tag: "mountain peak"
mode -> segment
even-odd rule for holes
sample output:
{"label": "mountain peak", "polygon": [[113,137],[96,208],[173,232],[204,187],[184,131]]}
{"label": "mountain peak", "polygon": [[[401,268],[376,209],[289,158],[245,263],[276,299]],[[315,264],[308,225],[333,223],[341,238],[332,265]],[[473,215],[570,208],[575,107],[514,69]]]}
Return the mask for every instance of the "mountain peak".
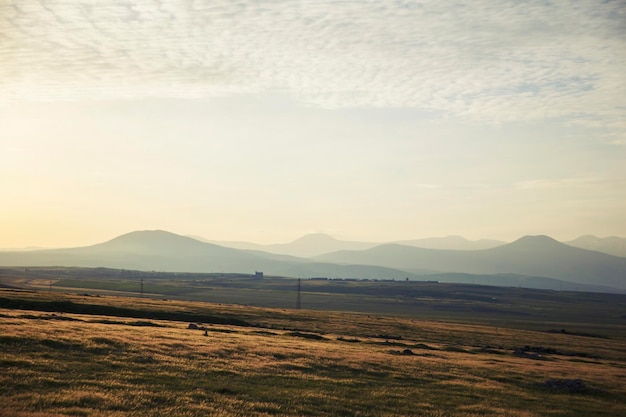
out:
{"label": "mountain peak", "polygon": [[323,244],[331,242],[337,242],[337,239],[333,238],[333,237],[323,233],[312,233],[303,236],[293,241],[292,244],[297,243]]}
{"label": "mountain peak", "polygon": [[173,235],[180,236],[176,234],[171,232],[159,229],[155,229],[153,230],[139,230],[133,231],[123,234],[117,237],[131,236],[144,235],[163,235],[161,236],[169,235]]}
{"label": "mountain peak", "polygon": [[192,239],[174,233],[162,230],[141,230],[139,231],[134,231],[127,233],[123,234],[112,239],[108,242],[135,242],[147,240],[155,240],[186,239]]}
{"label": "mountain peak", "polygon": [[601,240],[600,238],[594,235],[590,234],[587,234],[580,236],[576,239],[574,240]]}
{"label": "mountain peak", "polygon": [[557,247],[566,246],[549,236],[545,235],[528,235],[522,237],[506,246],[521,248],[530,248],[535,249],[542,248]]}
{"label": "mountain peak", "polygon": [[447,239],[451,240],[462,241],[466,242],[469,240],[459,235],[447,235],[447,236],[440,238],[443,239]]}
{"label": "mountain peak", "polygon": [[135,231],[127,233],[95,246],[112,250],[121,250],[125,251],[132,250],[137,250],[141,251],[148,250],[158,250],[166,254],[168,251],[183,248],[189,249],[203,246],[211,244],[201,242],[192,238],[183,236],[163,230],[144,230],[142,231]]}

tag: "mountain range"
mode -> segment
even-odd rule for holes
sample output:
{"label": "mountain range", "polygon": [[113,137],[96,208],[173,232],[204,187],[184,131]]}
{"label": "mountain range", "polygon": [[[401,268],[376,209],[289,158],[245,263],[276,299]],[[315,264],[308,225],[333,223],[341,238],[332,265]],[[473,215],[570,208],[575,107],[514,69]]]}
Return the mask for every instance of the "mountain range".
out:
{"label": "mountain range", "polygon": [[[197,236],[189,236],[195,239],[223,246],[240,249],[253,250],[310,258],[331,252],[343,250],[362,250],[369,249],[382,244],[374,242],[345,241],[336,239],[326,234],[317,233],[306,235],[290,243],[264,245],[246,242],[220,241],[213,241]],[[438,249],[472,250],[485,249],[502,245],[507,242],[487,239],[472,241],[459,236],[447,236],[413,240],[397,241],[392,243],[425,248]]]}
{"label": "mountain range", "polygon": [[289,243],[264,245],[247,242],[225,241],[213,241],[197,236],[189,236],[195,239],[205,242],[238,249],[261,251],[307,258],[316,256],[331,252],[342,250],[359,250],[368,249],[380,244],[378,243],[366,242],[346,241],[338,240],[328,235],[319,233],[306,235]]}
{"label": "mountain range", "polygon": [[[324,235],[310,235],[293,243],[292,249],[301,253],[317,253],[310,258],[273,253],[266,251],[228,247],[162,231],[136,231],[115,238],[107,242],[85,247],[60,249],[0,252],[0,266],[69,266],[100,267],[177,272],[227,272],[252,273],[257,270],[272,275],[309,278],[314,277],[380,279],[413,279],[484,283],[492,285],[523,286],[538,288],[592,290],[602,291],[626,291],[626,258],[566,245],[546,236],[526,236],[514,242],[484,249],[431,249],[395,243],[378,245],[368,243],[339,241]],[[357,249],[342,249],[319,255],[321,242],[327,244],[326,248],[354,248],[356,243]],[[439,244],[446,240],[440,238]]]}
{"label": "mountain range", "polygon": [[293,277],[393,278],[404,277],[417,278],[416,274],[387,267],[329,264],[308,259],[251,250],[244,250],[224,247],[164,231],[138,231],[125,234],[103,243],[85,247],[15,252],[0,252],[0,265],[9,266],[68,266],[99,267],[176,272],[252,273],[258,270],[274,275]]}
{"label": "mountain range", "polygon": [[583,284],[604,285],[617,288],[626,288],[626,258],[569,246],[546,236],[526,236],[512,243],[488,249],[467,251],[426,249],[394,244],[381,245],[364,251],[339,251],[317,257],[318,261],[345,264],[365,264],[383,266],[392,265],[396,268],[409,271],[428,270],[477,274],[500,274],[504,273],[548,277]]}
{"label": "mountain range", "polygon": [[[509,242],[487,239],[469,240],[459,236],[450,236],[388,242],[364,242],[339,240],[325,234],[317,233],[307,235],[288,243],[266,245],[247,242],[209,240],[199,236],[188,236],[197,240],[222,246],[239,249],[252,250],[309,258],[341,250],[363,250],[372,248],[383,244],[392,243],[429,249],[462,250],[475,250],[488,249],[505,245]],[[570,246],[601,252],[616,256],[626,257],[626,238],[616,237],[601,238],[590,235],[585,235],[570,241],[562,242]]]}

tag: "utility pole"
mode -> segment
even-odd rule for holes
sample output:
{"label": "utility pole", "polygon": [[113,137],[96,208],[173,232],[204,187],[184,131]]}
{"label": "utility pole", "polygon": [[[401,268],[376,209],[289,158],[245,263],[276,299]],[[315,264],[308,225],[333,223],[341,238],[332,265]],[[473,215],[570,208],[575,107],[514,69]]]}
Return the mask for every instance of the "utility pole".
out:
{"label": "utility pole", "polygon": [[296,305],[296,309],[301,309],[301,280],[302,279],[298,278],[297,296]]}
{"label": "utility pole", "polygon": [[140,289],[141,294],[141,298],[143,298],[144,292],[144,279],[142,276],[141,281],[141,291]]}

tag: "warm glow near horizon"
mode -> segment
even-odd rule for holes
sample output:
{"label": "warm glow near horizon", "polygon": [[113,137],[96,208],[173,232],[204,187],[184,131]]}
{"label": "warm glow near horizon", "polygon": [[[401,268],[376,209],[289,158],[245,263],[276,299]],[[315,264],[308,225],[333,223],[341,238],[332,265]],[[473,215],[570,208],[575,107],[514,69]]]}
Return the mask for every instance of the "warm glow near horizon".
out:
{"label": "warm glow near horizon", "polygon": [[83,246],[102,242],[131,231],[158,229],[215,240],[284,243],[317,231],[344,240],[381,242],[451,235],[512,241],[524,235],[546,234],[564,242],[585,234],[626,237],[626,6],[623,1],[522,2],[307,2],[279,1],[264,7],[253,1],[184,2],[124,0],[102,4],[89,1],[8,1],[0,4],[0,248]]}

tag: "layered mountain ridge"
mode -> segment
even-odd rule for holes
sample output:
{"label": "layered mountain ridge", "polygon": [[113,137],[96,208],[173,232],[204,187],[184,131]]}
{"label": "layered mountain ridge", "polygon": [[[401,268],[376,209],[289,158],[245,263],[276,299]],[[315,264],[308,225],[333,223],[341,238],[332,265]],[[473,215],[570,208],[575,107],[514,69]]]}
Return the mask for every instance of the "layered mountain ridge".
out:
{"label": "layered mountain ridge", "polygon": [[0,252],[0,266],[67,266],[104,267],[175,272],[223,272],[252,273],[259,270],[272,275],[309,278],[314,277],[375,279],[433,279],[439,275],[443,280],[468,274],[473,276],[462,279],[490,283],[494,285],[526,285],[544,288],[589,288],[626,290],[626,258],[569,246],[546,236],[525,236],[513,242],[484,249],[463,250],[423,248],[396,243],[370,246],[370,243],[338,241],[326,235],[310,235],[291,243],[303,250],[314,252],[320,250],[320,243],[327,243],[329,247],[351,247],[355,243],[362,243],[361,249],[338,250],[308,258],[256,250],[227,247],[160,230],[130,232],[103,243],[85,247],[28,251]]}

